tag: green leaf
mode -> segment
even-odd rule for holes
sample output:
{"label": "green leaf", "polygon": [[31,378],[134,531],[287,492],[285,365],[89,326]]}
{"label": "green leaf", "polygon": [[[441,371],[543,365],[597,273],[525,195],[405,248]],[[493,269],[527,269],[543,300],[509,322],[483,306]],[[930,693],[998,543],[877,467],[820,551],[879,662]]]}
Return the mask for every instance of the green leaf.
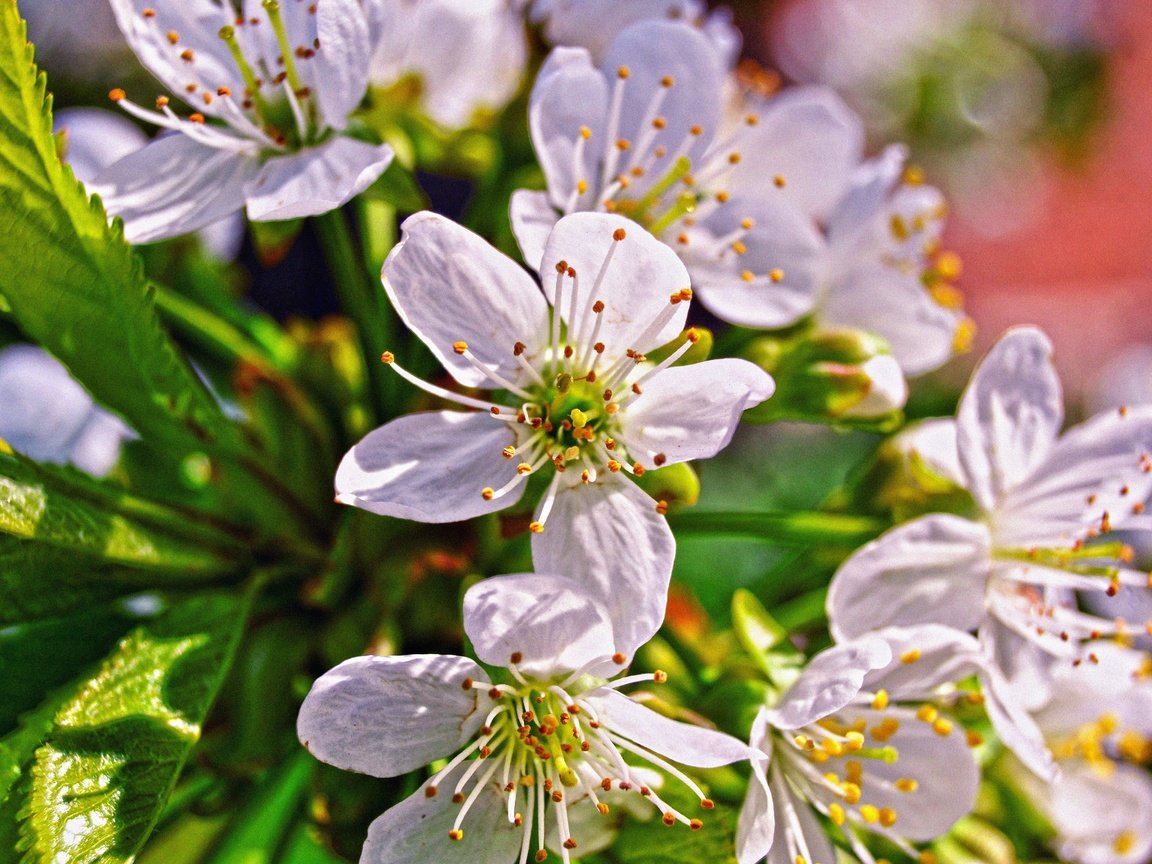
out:
{"label": "green leaf", "polygon": [[57,156],[45,76],[37,72],[15,0],[0,0],[0,280],[7,303],[24,333],[57,356],[99,401],[123,416],[143,437],[188,449],[215,443],[235,449],[241,446],[237,431],[190,369],[160,325],[143,268],[117,227],[110,228],[99,201],[91,198]]}
{"label": "green leaf", "polygon": [[626,864],[736,864],[734,841],[737,816],[736,809],[718,800],[713,810],[702,810],[692,793],[676,781],[668,778],[660,792],[661,799],[691,818],[701,818],[705,825],[699,831],[692,831],[679,824],[670,828],[663,823],[658,812],[652,807],[651,818],[644,822],[631,820],[625,822],[609,852],[613,861]]}
{"label": "green leaf", "polygon": [[[236,571],[238,565],[235,554],[226,554],[225,549],[238,550],[231,537],[185,520],[179,529],[175,528],[181,516],[174,511],[119,493],[114,499],[123,506],[120,513],[110,507],[113,493],[105,493],[103,484],[81,478],[79,472],[53,471],[14,455],[0,455],[0,532],[56,547],[76,551],[107,562],[176,573],[183,577]],[[142,510],[152,515],[152,519],[124,513],[132,509]],[[155,528],[155,522],[166,518],[172,528]],[[219,543],[219,552],[204,545],[209,538]],[[177,535],[191,528],[196,534],[192,540]]]}
{"label": "green leaf", "polygon": [[230,830],[210,860],[210,864],[273,864],[277,850],[285,844],[290,830],[301,820],[312,767],[311,757],[301,748],[278,770],[270,773],[241,813],[237,814],[231,823]]}
{"label": "green leaf", "polygon": [[[0,842],[14,839],[22,864],[48,864],[59,861],[82,864],[127,864],[140,848],[158,818],[188,754],[200,736],[201,725],[232,658],[248,612],[250,599],[218,592],[188,599],[124,636],[91,677],[74,683],[63,700],[50,698],[31,717],[37,721],[0,742],[0,758],[17,759],[27,750],[27,739],[45,727],[44,719],[53,701],[52,723],[23,767],[22,777],[0,807]],[[14,746],[17,736],[23,736],[19,750]]]}

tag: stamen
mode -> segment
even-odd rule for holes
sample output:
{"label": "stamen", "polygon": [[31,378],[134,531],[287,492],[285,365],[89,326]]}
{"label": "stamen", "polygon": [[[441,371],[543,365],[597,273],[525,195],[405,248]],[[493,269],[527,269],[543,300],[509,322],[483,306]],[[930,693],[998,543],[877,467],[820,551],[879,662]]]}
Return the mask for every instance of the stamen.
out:
{"label": "stamen", "polygon": [[[395,362],[394,355],[390,352],[385,352],[380,359],[400,376],[414,386],[430,394],[454,403],[492,413],[496,416],[508,420],[514,419],[517,409],[494,404],[493,402],[475,399],[426,382],[406,370]],[[497,408],[497,412],[492,411]]]}

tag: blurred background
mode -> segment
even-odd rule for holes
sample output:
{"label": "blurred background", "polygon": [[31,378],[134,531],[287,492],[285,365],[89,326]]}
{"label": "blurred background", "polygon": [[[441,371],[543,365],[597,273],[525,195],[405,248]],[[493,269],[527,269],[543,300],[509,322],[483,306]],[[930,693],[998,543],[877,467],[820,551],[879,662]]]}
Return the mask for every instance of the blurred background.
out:
{"label": "blurred background", "polygon": [[[745,62],[786,82],[822,82],[835,88],[864,116],[874,150],[892,141],[905,141],[929,181],[944,188],[953,206],[946,242],[963,260],[962,288],[979,331],[974,353],[943,372],[942,382],[953,389],[963,382],[972,363],[1006,326],[1025,322],[1039,324],[1053,337],[1073,414],[1152,395],[1152,341],[1152,97],[1152,5],[1144,0],[728,0],[710,5],[730,8],[745,37]],[[61,104],[106,104],[107,88],[146,79],[123,46],[105,0],[19,0]],[[289,263],[293,278],[278,274],[253,286],[252,296],[275,312],[327,312],[313,288],[324,272],[305,244]],[[471,190],[446,178],[422,178],[436,207],[454,216]]]}

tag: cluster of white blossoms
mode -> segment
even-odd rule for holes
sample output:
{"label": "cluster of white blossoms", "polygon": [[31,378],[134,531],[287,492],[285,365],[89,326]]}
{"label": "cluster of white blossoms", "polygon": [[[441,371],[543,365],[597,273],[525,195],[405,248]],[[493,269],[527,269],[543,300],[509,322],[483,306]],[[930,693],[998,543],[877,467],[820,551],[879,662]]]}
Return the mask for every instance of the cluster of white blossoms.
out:
{"label": "cluster of white blossoms", "polygon": [[[381,778],[430,769],[420,788],[371,823],[362,864],[507,864],[572,859],[610,844],[620,809],[701,831],[716,805],[697,770],[724,767],[747,781],[734,842],[739,864],[834,864],[845,856],[877,864],[880,848],[933,862],[925,846],[972,810],[980,782],[979,735],[961,721],[983,710],[999,741],[1036,776],[1035,798],[1057,829],[1060,855],[1083,864],[1140,864],[1152,849],[1152,661],[1136,645],[1152,624],[1133,619],[1128,604],[1152,585],[1116,532],[1147,535],[1152,484],[1152,406],[1113,410],[1063,432],[1063,400],[1046,336],[1031,327],[1008,331],[974,371],[955,416],[914,439],[915,455],[966,504],[964,512],[931,513],[896,526],[844,559],[826,596],[831,646],[767,684],[746,741],[652,696],[665,672],[627,673],[635,655],[663,626],[676,551],[666,500],[651,495],[645,473],[714,456],[730,443],[746,412],[772,399],[778,382],[745,357],[701,358],[708,341],[688,322],[694,300],[731,326],[804,335],[849,329],[877,335],[885,346],[867,371],[875,416],[902,408],[909,378],[936,369],[967,346],[973,332],[952,282],[959,263],[941,247],[946,204],[896,145],[868,156],[861,122],[833,91],[815,85],[773,90],[734,64],[739,38],[727,17],[694,0],[490,0],[111,0],[121,31],[167,92],[147,106],[117,88],[111,96],[129,115],[166,130],[88,178],[133,243],[195,232],[241,210],[253,221],[300,219],[336,210],[377,182],[395,155],[358,113],[368,98],[418,80],[426,114],[448,129],[509,101],[522,81],[532,25],[552,47],[528,92],[528,125],[545,188],[516,190],[508,213],[526,268],[450,218],[424,211],[407,218],[380,274],[393,313],[445,369],[436,382],[414,373],[402,338],[379,361],[423,395],[429,410],[393,418],[347,451],[335,476],[336,501],[393,519],[446,524],[517,508],[525,515],[535,573],[489,576],[463,593],[463,628],[475,658],[432,654],[352,657],[317,679],[299,712],[299,740],[321,761]],[[0,438],[27,456],[106,474],[130,433],[38,348],[0,350]],[[28,394],[57,393],[51,418]],[[673,806],[687,789],[699,806]],[[471,71],[479,56],[492,74]]]}

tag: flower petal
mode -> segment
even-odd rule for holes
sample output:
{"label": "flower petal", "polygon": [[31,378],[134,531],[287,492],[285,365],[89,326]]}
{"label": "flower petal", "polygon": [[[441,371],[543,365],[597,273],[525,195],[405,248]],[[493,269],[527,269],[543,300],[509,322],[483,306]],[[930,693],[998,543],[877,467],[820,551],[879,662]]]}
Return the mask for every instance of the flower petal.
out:
{"label": "flower petal", "polygon": [[1027,768],[1041,778],[1050,781],[1057,776],[1058,771],[1040,729],[1032,718],[1014,698],[1014,694],[1008,683],[996,668],[989,667],[981,678],[985,700],[984,707],[995,731],[1001,742],[1013,752]]}
{"label": "flower petal", "polygon": [[94,401],[80,384],[73,379],[63,365],[50,354],[39,347],[27,344],[14,344],[0,350],[0,423],[0,437],[17,451],[34,460],[62,464],[70,460],[73,446],[91,417]]}
{"label": "flower petal", "polygon": [[503,458],[500,450],[514,442],[514,435],[506,424],[483,413],[446,411],[414,414],[401,417],[369,433],[343,457],[335,478],[337,500],[381,515],[434,523],[459,521],[495,511],[515,503],[523,492],[523,483],[502,497],[487,501],[481,493],[484,488],[499,489],[516,476],[516,463]]}
{"label": "flower petal", "polygon": [[704,7],[700,0],[629,0],[625,4],[615,0],[548,0],[547,4],[538,0],[533,7],[533,20],[546,20],[545,33],[549,42],[555,45],[579,46],[585,48],[597,57],[602,55],[614,37],[627,26],[642,20],[664,18],[686,20],[694,20],[703,13]]}
{"label": "flower petal", "polygon": [[775,835],[765,864],[795,864],[797,857],[802,855],[804,860],[813,864],[839,861],[836,851],[809,805],[793,791],[781,768],[773,766],[769,773],[769,786],[774,809]]}
{"label": "flower petal", "polygon": [[389,145],[373,145],[345,137],[337,137],[324,144],[292,154],[269,159],[256,177],[244,187],[248,217],[254,221],[276,221],[319,215],[336,209],[364,191],[381,176],[395,155]]}
{"label": "flower petal", "polygon": [[759,404],[771,396],[775,386],[772,377],[755,365],[743,360],[726,358],[666,369],[644,383],[641,395],[632,399],[621,413],[620,439],[631,458],[649,467],[655,464],[657,454],[663,454],[668,464],[713,456],[729,443],[745,410]]}
{"label": "flower petal", "polygon": [[891,650],[892,658],[886,666],[875,669],[865,676],[863,689],[872,692],[886,690],[894,700],[911,701],[931,698],[940,686],[959,681],[980,670],[982,653],[979,641],[969,633],[935,624],[907,627],[888,627],[875,632],[873,636],[883,639]]}
{"label": "flower petal", "polygon": [[[742,161],[733,174],[732,187],[745,195],[781,197],[813,220],[824,222],[844,192],[863,154],[864,134],[862,121],[833,90],[818,86],[795,86],[784,90],[767,101],[758,113],[759,121],[743,133],[739,140],[740,148],[757,157]],[[785,186],[777,188],[776,177],[785,178]]]}
{"label": "flower petal", "polygon": [[767,855],[773,843],[775,831],[775,809],[772,794],[767,782],[768,754],[762,751],[771,747],[766,711],[762,707],[753,723],[750,739],[753,750],[760,751],[752,756],[752,776],[739,814],[735,842],[738,864],[757,864]]}
{"label": "flower petal", "polygon": [[492,666],[508,666],[513,653],[523,655],[517,667],[529,677],[544,678],[574,671],[590,661],[611,656],[616,652],[611,622],[604,605],[571,579],[541,574],[527,573],[492,577],[474,585],[465,594],[463,604],[464,628],[480,660]]}
{"label": "flower petal", "polygon": [[120,114],[96,108],[71,108],[55,112],[55,129],[66,134],[66,160],[78,180],[87,183],[95,179],[99,173],[119,159],[136,151],[147,145],[148,139],[138,126]]}
{"label": "flower petal", "polygon": [[588,592],[605,605],[611,615],[617,650],[629,656],[656,633],[664,618],[669,583],[676,543],[665,519],[656,512],[656,504],[632,482],[617,475],[602,474],[598,482],[561,487],[556,494],[554,505],[543,532],[532,536],[532,548],[535,570],[579,580]]}
{"label": "flower petal", "polygon": [[526,264],[535,271],[539,272],[546,242],[560,216],[556,209],[551,204],[547,193],[520,188],[511,195],[509,212],[512,229]]}
{"label": "flower petal", "polygon": [[133,430],[118,417],[95,406],[89,416],[88,421],[73,444],[69,460],[74,466],[95,476],[104,477],[118,464],[124,440],[137,437]]}
{"label": "flower petal", "polygon": [[891,659],[891,650],[885,640],[873,636],[829,648],[812,658],[798,679],[783,696],[775,708],[768,712],[767,721],[778,729],[796,729],[810,724],[838,711],[853,700],[862,688],[865,677],[870,671],[885,667]]}
{"label": "flower petal", "polygon": [[[313,91],[325,124],[331,129],[342,130],[347,126],[349,115],[359,106],[367,88],[371,48],[368,23],[360,0],[320,0],[316,9],[316,24],[319,46],[315,54],[308,62],[313,68],[313,77],[317,84]],[[340,158],[349,158],[347,153]]]}
{"label": "flower petal", "polygon": [[[515,827],[508,819],[504,800],[497,785],[489,780],[488,788],[478,795],[462,822],[463,838],[456,842],[447,836],[460,812],[460,806],[453,803],[451,794],[440,794],[430,798],[421,789],[388,810],[371,823],[359,864],[505,864],[517,860],[524,828]],[[441,785],[452,788],[468,765],[462,765],[446,776]]]}
{"label": "flower petal", "polygon": [[933,514],[896,527],[858,550],[839,568],[830,585],[827,602],[831,630],[837,640],[852,638],[882,627],[937,623],[963,630],[973,630],[983,618],[985,586],[990,567],[991,539],[985,526],[951,515]]}
{"label": "flower petal", "polygon": [[991,511],[1002,496],[1034,472],[1037,466],[1047,458],[1057,437],[1063,418],[1061,387],[1052,360],[1052,345],[1046,336],[1036,328],[1022,327],[1007,331],[980,363],[962,397],[957,414],[959,456],[968,479],[967,488],[985,510]]}
{"label": "flower petal", "polygon": [[1044,546],[1071,546],[1098,533],[1123,527],[1127,519],[1142,511],[1152,492],[1152,472],[1147,470],[1152,449],[1152,408],[1145,406],[1119,412],[1107,411],[1065,432],[1027,481],[1004,494],[995,521],[996,538],[1001,545],[1017,547]]}
{"label": "flower petal", "polygon": [[955,354],[957,329],[964,319],[962,315],[937,303],[916,277],[892,266],[876,264],[856,269],[842,276],[830,286],[823,305],[821,319],[826,326],[840,326],[869,331],[884,337],[904,372],[911,377],[939,368]]}
{"label": "flower petal", "polygon": [[[560,47],[550,53],[537,76],[529,101],[529,125],[536,153],[546,179],[549,197],[557,207],[564,207],[581,179],[591,184],[598,179],[596,153],[603,147],[608,106],[608,84],[584,49]],[[582,146],[584,155],[577,161],[578,144],[583,126],[591,131],[591,137]],[[597,140],[601,146],[591,146]]]}
{"label": "flower petal", "polygon": [[[575,307],[571,303],[574,280],[564,277],[559,311],[566,322],[573,307],[577,325],[584,319],[584,308],[598,300],[605,304],[600,323],[600,340],[605,344],[604,363],[623,357],[628,349],[644,352],[668,342],[680,333],[686,320],[688,303],[678,301],[664,324],[653,332],[650,325],[669,310],[671,296],[690,286],[690,277],[675,253],[637,224],[620,216],[598,213],[577,213],[560,219],[549,238],[541,261],[542,283],[549,302],[555,302],[556,266],[562,261],[575,270],[579,287]],[[617,231],[624,231],[623,240],[614,240]],[[602,267],[610,253],[611,259],[606,269]],[[577,338],[588,338],[587,334],[575,334]]]}
{"label": "flower petal", "polygon": [[[811,220],[790,202],[777,198],[756,199],[743,197],[732,199],[686,234],[689,242],[682,252],[701,300],[709,310],[725,321],[743,326],[777,328],[792,324],[812,310],[821,289],[826,249],[824,240]],[[743,234],[744,253],[737,255],[731,245],[717,245],[717,241],[741,231],[744,219],[752,220],[752,227]]]}
{"label": "flower petal", "polygon": [[614,690],[604,689],[586,697],[586,702],[593,707],[601,724],[607,729],[655,753],[680,764],[703,768],[717,767],[748,759],[753,755],[745,743],[725,733],[670,719],[642,705]]}
{"label": "flower petal", "polygon": [[255,159],[243,153],[209,147],[178,133],[164,136],[121,159],[102,172],[88,187],[90,192],[100,195],[109,214],[123,218],[126,239],[132,243],[146,243],[191,233],[240,209],[244,201],[243,187],[259,168]]}
{"label": "flower petal", "polygon": [[1146,771],[1126,764],[1115,765],[1113,771],[1103,774],[1087,764],[1076,763],[1057,778],[1051,786],[1048,810],[1057,833],[1061,859],[1086,864],[1139,864],[1147,861],[1152,849],[1152,781]]}
{"label": "flower petal", "polygon": [[336,767],[378,777],[394,777],[453,754],[471,740],[484,721],[484,711],[478,704],[478,691],[462,687],[466,679],[485,680],[485,673],[475,662],[461,657],[441,655],[410,655],[402,656],[361,656],[348,659],[317,679],[301,707],[296,726],[299,740],[317,758]]}
{"label": "flower petal", "polygon": [[517,340],[526,344],[528,358],[538,354],[547,338],[547,305],[538,287],[522,268],[470,231],[437,214],[422,211],[403,222],[401,241],[390,253],[382,269],[383,285],[398,314],[458,381],[466,386],[495,388],[499,385],[453,350],[454,342],[464,341],[479,362],[514,382],[522,373],[512,351]]}
{"label": "flower petal", "polygon": [[881,155],[855,167],[848,190],[830,217],[828,224],[829,243],[843,254],[856,251],[862,242],[862,238],[875,223],[900,182],[908,152],[905,146],[897,144],[888,146]]}

